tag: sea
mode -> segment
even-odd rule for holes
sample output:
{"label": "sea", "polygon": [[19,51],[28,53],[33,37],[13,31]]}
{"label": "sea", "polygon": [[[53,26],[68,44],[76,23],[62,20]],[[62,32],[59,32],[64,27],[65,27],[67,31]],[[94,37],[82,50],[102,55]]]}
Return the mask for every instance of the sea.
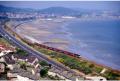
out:
{"label": "sea", "polygon": [[81,55],[83,57],[92,61],[96,62],[96,63],[104,65],[110,67],[114,69],[120,70],[120,19],[104,19],[98,20],[95,19],[91,20],[73,20],[68,24],[64,26],[64,30],[68,32],[69,32],[69,39],[71,42],[70,46],[69,46],[68,50]]}
{"label": "sea", "polygon": [[[82,57],[86,59],[97,63],[103,65],[110,67],[114,69],[120,70],[120,19],[114,19],[110,18],[102,19],[86,19],[74,18],[76,19],[71,19],[66,21],[62,23],[58,22],[59,21],[55,22],[56,20],[48,20],[50,21],[45,20],[43,24],[42,23],[38,24],[34,23],[35,22],[30,22],[30,23],[34,24],[30,26],[36,27],[38,31],[35,30],[32,35],[32,31],[30,35],[29,33],[27,35],[39,41],[50,42],[54,39],[55,39],[56,42],[56,38],[57,39],[66,40],[64,41],[69,43],[58,43],[58,45],[55,41],[55,45],[53,42],[49,45],[49,44],[46,45],[51,46],[56,48],[59,47],[63,47],[61,48],[67,51],[71,51],[70,52],[78,54]],[[44,27],[42,26],[46,26],[48,32],[54,33],[47,36],[42,35],[42,38],[40,34],[40,38],[39,36],[39,27]],[[58,27],[52,27],[55,29],[51,29],[48,27],[51,27],[47,25],[47,21],[49,23],[58,23],[60,24],[56,26]],[[36,34],[34,36],[34,32],[38,32],[37,37]],[[42,30],[46,31],[46,29],[45,28],[41,28]],[[28,31],[28,33],[31,30],[25,30],[24,32]],[[46,21],[46,25],[44,25],[45,23]],[[22,28],[17,29],[19,30]],[[50,26],[55,26],[53,25],[52,25]],[[22,32],[23,30],[23,29],[21,30]],[[56,19],[58,20],[60,19]],[[29,24],[28,22],[27,24]],[[66,46],[63,46],[64,45]]]}

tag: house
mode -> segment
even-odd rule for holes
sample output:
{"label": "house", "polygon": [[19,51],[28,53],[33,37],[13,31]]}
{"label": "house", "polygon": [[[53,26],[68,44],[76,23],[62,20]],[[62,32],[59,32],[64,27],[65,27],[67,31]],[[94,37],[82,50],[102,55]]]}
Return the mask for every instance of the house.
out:
{"label": "house", "polygon": [[14,47],[10,47],[3,45],[0,44],[0,57],[1,57],[7,54],[11,53],[15,51],[15,48]]}
{"label": "house", "polygon": [[39,62],[38,64],[39,60],[37,58],[31,55],[26,56],[22,56],[18,54],[12,54],[11,58],[13,59],[11,60],[18,61],[25,61],[30,65],[35,67],[36,69],[39,65]]}
{"label": "house", "polygon": [[[30,68],[29,66],[30,71],[29,69],[29,71],[33,73],[31,74],[35,75],[37,72],[39,65],[39,60],[35,57],[31,55],[23,56],[16,54],[12,54],[11,58],[13,58],[11,59],[17,62],[17,61],[20,62],[18,61],[23,61],[27,62],[27,65],[33,66],[31,69]],[[33,69],[33,67],[34,67],[34,68]],[[28,69],[29,68],[27,68],[27,69]]]}
{"label": "house", "polygon": [[0,62],[0,74],[5,72],[5,67],[6,67],[4,63]]}
{"label": "house", "polygon": [[[23,56],[18,54],[14,54],[10,53],[11,54],[6,54],[1,57],[0,56],[1,59],[0,60],[6,63],[8,68],[10,68],[10,69],[7,73],[7,78],[10,80],[19,78],[18,77],[18,75],[24,78],[25,77],[29,78],[31,80],[39,80],[40,75],[39,74],[40,71],[38,67],[39,67],[39,62],[38,64],[39,60],[35,57],[31,55],[25,56]],[[25,70],[21,68],[20,67],[17,63],[16,65],[16,62],[20,62],[21,61],[25,61],[27,64],[32,66],[30,70],[28,70],[29,67],[27,69],[27,70]],[[3,63],[0,63],[0,73],[4,72],[4,69],[5,67]]]}
{"label": "house", "polygon": [[36,66],[37,65],[39,60],[35,57],[33,56],[28,56],[27,58],[27,62],[31,65]]}
{"label": "house", "polygon": [[35,75],[31,75],[33,74],[29,71],[22,69],[18,67],[14,67],[14,69],[9,71],[7,74],[7,76],[9,80],[15,79],[19,78],[17,77],[18,75],[22,77],[26,77],[32,80],[39,80],[39,78],[40,76],[36,74]]}
{"label": "house", "polygon": [[11,58],[13,59],[11,60],[20,61],[27,61],[27,56],[23,56],[18,54],[12,54]]}
{"label": "house", "polygon": [[21,76],[16,74],[8,73],[7,75],[9,80],[14,81],[34,81],[26,77]]}
{"label": "house", "polygon": [[15,64],[15,60],[14,60],[11,58],[12,54],[8,54],[3,56],[4,60],[7,64],[7,65],[11,65]]}
{"label": "house", "polygon": [[15,74],[8,72],[7,75],[7,79],[9,80],[16,79],[17,78],[17,74]]}
{"label": "house", "polygon": [[107,81],[105,77],[99,76],[85,76],[86,79],[94,81]]}
{"label": "house", "polygon": [[18,74],[16,79],[12,79],[12,81],[35,81],[33,80],[32,80],[26,77],[23,77],[19,75]]}

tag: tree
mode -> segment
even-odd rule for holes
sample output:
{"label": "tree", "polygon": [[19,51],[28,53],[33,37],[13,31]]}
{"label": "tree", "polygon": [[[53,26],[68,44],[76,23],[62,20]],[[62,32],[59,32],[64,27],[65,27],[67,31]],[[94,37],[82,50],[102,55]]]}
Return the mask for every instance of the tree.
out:
{"label": "tree", "polygon": [[84,67],[84,73],[87,74],[92,73],[92,70],[88,67]]}
{"label": "tree", "polygon": [[117,79],[119,76],[119,74],[114,73],[110,71],[111,72],[109,72],[105,74],[108,80],[117,80]]}
{"label": "tree", "polygon": [[40,73],[41,77],[43,77],[47,76],[48,70],[47,68],[43,68],[45,69],[41,69]]}
{"label": "tree", "polygon": [[49,64],[45,61],[41,61],[38,63],[42,66],[49,66]]}
{"label": "tree", "polygon": [[19,64],[20,64],[20,68],[25,69],[23,70],[27,70],[27,68],[26,63],[21,61]]}
{"label": "tree", "polygon": [[27,52],[21,49],[17,48],[16,51],[16,53],[23,56],[27,56],[29,54]]}

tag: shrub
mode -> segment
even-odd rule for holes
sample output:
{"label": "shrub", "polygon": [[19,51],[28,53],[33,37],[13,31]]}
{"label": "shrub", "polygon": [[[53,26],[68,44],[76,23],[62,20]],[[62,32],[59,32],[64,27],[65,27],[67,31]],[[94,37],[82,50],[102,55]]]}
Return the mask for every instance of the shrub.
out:
{"label": "shrub", "polygon": [[40,73],[41,77],[46,77],[48,72],[48,69],[46,68],[42,69],[41,69]]}
{"label": "shrub", "polygon": [[120,75],[117,74],[110,71],[111,72],[107,72],[105,75],[105,77],[109,80],[117,80],[118,77],[120,77]]}
{"label": "shrub", "polygon": [[38,63],[42,66],[49,66],[49,64],[45,61],[41,61]]}
{"label": "shrub", "polygon": [[20,63],[19,61],[20,67],[21,68],[25,70],[27,70],[27,67],[26,62],[22,61]]}
{"label": "shrub", "polygon": [[27,52],[21,49],[17,48],[16,51],[16,53],[22,55],[23,56],[27,56],[29,54]]}

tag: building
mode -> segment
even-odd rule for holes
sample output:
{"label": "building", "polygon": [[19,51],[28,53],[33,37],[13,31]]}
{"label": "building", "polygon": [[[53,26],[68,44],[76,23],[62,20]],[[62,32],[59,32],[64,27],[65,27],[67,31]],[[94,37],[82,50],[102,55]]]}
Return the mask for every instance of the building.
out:
{"label": "building", "polygon": [[4,63],[0,62],[0,74],[5,72],[5,67],[6,67]]}
{"label": "building", "polygon": [[32,80],[39,80],[39,78],[40,76],[36,74],[34,76],[30,71],[26,70],[25,70],[17,66],[15,67],[14,68],[14,69],[9,71],[7,74],[7,76],[9,80],[16,79],[17,79],[17,77],[18,75],[23,77],[26,78],[26,77]]}
{"label": "building", "polygon": [[11,47],[6,47],[8,46],[2,45],[0,43],[0,57],[1,57],[7,54],[11,53],[15,51],[15,48]]}

